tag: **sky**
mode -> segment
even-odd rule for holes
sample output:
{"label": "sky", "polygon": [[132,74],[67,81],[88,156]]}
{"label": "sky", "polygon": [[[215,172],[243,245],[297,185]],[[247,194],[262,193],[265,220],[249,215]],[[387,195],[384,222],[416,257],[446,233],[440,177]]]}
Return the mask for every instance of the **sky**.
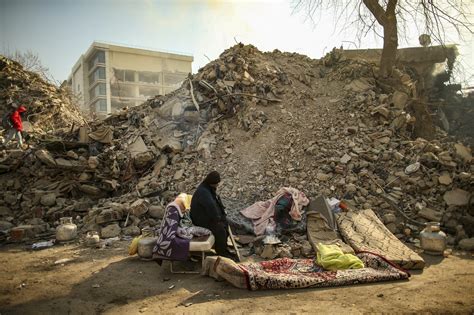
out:
{"label": "sky", "polygon": [[[309,22],[301,12],[294,12],[292,0],[27,0],[0,0],[0,53],[31,50],[38,55],[56,81],[66,80],[74,64],[89,47],[94,40],[142,48],[194,55],[193,72],[215,59],[226,49],[238,42],[252,44],[262,51],[271,51],[275,49],[303,54],[313,58],[320,58],[334,47],[357,48],[376,48],[382,46],[383,41],[371,32],[358,43],[355,39],[355,30],[350,28],[342,32],[339,26],[344,22],[329,11],[319,15],[316,24]],[[449,38],[450,42],[460,43],[461,60],[464,67],[464,80],[469,80],[469,84],[474,84],[474,37],[468,33],[462,41],[456,36]],[[413,36],[406,41],[400,41],[399,47],[418,46],[418,33],[415,29]],[[474,0],[469,1],[471,18],[474,13]]]}

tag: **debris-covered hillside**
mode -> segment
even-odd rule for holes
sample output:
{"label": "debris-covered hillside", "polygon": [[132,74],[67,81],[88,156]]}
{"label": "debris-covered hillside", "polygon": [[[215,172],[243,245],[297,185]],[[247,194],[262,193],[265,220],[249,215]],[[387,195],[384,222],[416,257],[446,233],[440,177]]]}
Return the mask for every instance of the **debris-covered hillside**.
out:
{"label": "debris-covered hillside", "polygon": [[[349,60],[334,51],[319,61],[297,54],[276,51],[263,53],[253,46],[239,44],[224,51],[218,59],[208,64],[171,94],[150,100],[140,106],[117,113],[89,130],[73,128],[71,136],[83,141],[42,143],[25,151],[3,151],[0,187],[3,196],[0,200],[1,230],[22,229],[33,235],[48,232],[60,216],[73,216],[82,230],[98,230],[103,237],[138,234],[141,227],[158,224],[163,214],[163,205],[180,191],[191,193],[209,170],[217,169],[223,178],[220,192],[231,212],[255,201],[267,199],[282,186],[293,186],[303,191],[311,198],[322,194],[344,199],[355,208],[372,208],[380,215],[389,229],[400,237],[407,237],[419,228],[417,223],[440,221],[444,229],[449,232],[451,244],[472,236],[474,208],[470,206],[473,186],[473,169],[471,149],[422,120],[429,115],[422,104],[412,97],[416,95],[416,79],[401,71],[396,71],[395,78],[388,82],[377,79],[375,66],[361,60]],[[434,140],[425,140],[416,136],[421,135]],[[12,228],[26,223],[26,228]]]}
{"label": "debris-covered hillside", "polygon": [[5,111],[9,110],[7,102],[11,100],[28,108],[27,119],[35,130],[39,132],[45,132],[67,127],[84,124],[84,119],[72,102],[67,92],[44,80],[39,74],[24,70],[22,66],[18,63],[5,57],[0,55],[0,112],[2,116]]}

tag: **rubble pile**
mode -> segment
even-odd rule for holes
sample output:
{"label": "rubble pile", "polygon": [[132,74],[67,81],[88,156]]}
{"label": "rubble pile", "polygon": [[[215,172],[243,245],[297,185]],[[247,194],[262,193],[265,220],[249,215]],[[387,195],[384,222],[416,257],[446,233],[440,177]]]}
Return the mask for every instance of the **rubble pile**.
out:
{"label": "rubble pile", "polygon": [[8,101],[13,101],[27,108],[27,121],[31,123],[34,130],[40,132],[53,131],[61,128],[70,127],[75,124],[76,126],[84,124],[84,119],[76,107],[72,104],[70,96],[67,91],[52,84],[44,80],[39,74],[24,70],[22,66],[18,63],[5,57],[0,55],[0,112],[2,115],[9,109]]}
{"label": "rubble pile", "polygon": [[[0,211],[2,230],[25,224],[42,231],[47,230],[43,222],[54,223],[62,216],[72,216],[82,232],[96,230],[104,237],[139,234],[141,227],[158,225],[163,215],[164,205],[180,192],[191,193],[210,170],[218,170],[223,180],[219,189],[230,217],[236,217],[238,211],[258,200],[268,200],[281,187],[290,186],[303,190],[310,199],[322,194],[342,199],[356,209],[373,208],[389,229],[400,238],[408,238],[419,232],[424,222],[438,221],[449,234],[450,245],[472,236],[474,212],[472,205],[473,164],[471,148],[433,128],[425,139],[416,136],[427,132],[420,117],[420,106],[416,98],[416,78],[399,69],[390,85],[377,78],[375,66],[362,60],[349,60],[332,52],[320,60],[313,60],[305,56],[277,51],[262,53],[253,46],[239,44],[223,52],[221,56],[184,82],[181,88],[171,94],[154,98],[137,107],[119,111],[88,131],[73,130],[81,142],[33,149],[29,152],[9,152],[1,156],[7,168],[0,182]],[[288,238],[289,249],[282,245],[277,253],[265,254],[284,256],[308,255],[308,244],[304,237],[296,235]]]}

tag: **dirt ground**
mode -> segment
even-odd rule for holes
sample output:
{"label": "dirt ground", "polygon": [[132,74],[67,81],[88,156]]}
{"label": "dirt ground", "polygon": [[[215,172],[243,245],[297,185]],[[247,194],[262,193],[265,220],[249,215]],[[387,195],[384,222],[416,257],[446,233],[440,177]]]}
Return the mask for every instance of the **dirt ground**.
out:
{"label": "dirt ground", "polygon": [[[0,249],[0,314],[136,314],[172,314],[271,313],[297,314],[302,313],[417,313],[421,312],[438,313],[472,313],[474,309],[474,263],[472,254],[455,252],[447,258],[424,256],[429,266],[422,272],[413,272],[409,281],[402,281],[319,289],[282,290],[252,292],[235,288],[225,282],[218,282],[211,278],[198,275],[171,274],[166,261],[161,268],[154,262],[140,261],[137,256],[128,258],[126,251],[127,242],[119,242],[103,249],[86,248],[78,244],[60,245],[40,251],[31,251],[19,246],[8,246]],[[74,260],[62,264],[54,264],[57,260],[66,258]]]}

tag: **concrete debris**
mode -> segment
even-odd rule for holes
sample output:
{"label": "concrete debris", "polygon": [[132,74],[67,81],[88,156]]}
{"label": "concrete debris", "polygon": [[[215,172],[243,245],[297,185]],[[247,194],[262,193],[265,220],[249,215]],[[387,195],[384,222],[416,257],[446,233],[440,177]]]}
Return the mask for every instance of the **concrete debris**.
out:
{"label": "concrete debris", "polygon": [[468,251],[474,251],[474,238],[469,238],[465,239],[462,239],[459,243],[458,245],[460,249]]}
{"label": "concrete debris", "polygon": [[450,191],[448,191],[444,194],[443,198],[444,200],[448,206],[464,206],[468,205],[471,196],[470,192],[457,188]]}
{"label": "concrete debris", "polygon": [[115,224],[111,224],[101,229],[100,234],[101,232],[101,238],[111,238],[119,236],[121,232],[121,230],[120,226],[116,223]]}
{"label": "concrete debris", "polygon": [[[296,54],[279,52],[263,53],[251,45],[238,44],[230,48],[190,77],[198,110],[194,104],[188,79],[178,89],[164,96],[157,96],[136,107],[115,112],[105,120],[83,123],[83,118],[64,101],[61,89],[50,86],[3,58],[0,63],[7,63],[0,77],[0,109],[5,108],[7,100],[16,90],[25,102],[32,100],[31,112],[37,115],[32,124],[33,129],[44,128],[50,132],[32,136],[29,150],[0,150],[0,228],[8,232],[0,235],[0,240],[24,241],[55,227],[60,217],[73,217],[79,232],[98,231],[103,238],[136,235],[143,227],[159,228],[166,204],[181,192],[192,193],[210,170],[218,170],[224,180],[218,189],[230,215],[257,201],[269,199],[280,187],[295,186],[311,198],[322,194],[344,200],[355,209],[373,208],[393,233],[416,235],[418,227],[409,226],[394,212],[393,203],[411,219],[422,222],[436,220],[458,241],[456,227],[460,224],[468,237],[473,237],[467,223],[474,214],[468,208],[474,170],[471,149],[463,139],[452,140],[441,129],[434,129],[431,140],[417,137],[415,130],[420,120],[412,106],[416,79],[399,70],[400,78],[389,85],[376,81],[373,65],[361,59],[347,59],[334,51],[318,61]],[[315,254],[305,241],[288,237],[284,244],[267,248],[255,241],[245,245],[265,257],[308,257]],[[39,217],[43,223],[29,223]]]}

